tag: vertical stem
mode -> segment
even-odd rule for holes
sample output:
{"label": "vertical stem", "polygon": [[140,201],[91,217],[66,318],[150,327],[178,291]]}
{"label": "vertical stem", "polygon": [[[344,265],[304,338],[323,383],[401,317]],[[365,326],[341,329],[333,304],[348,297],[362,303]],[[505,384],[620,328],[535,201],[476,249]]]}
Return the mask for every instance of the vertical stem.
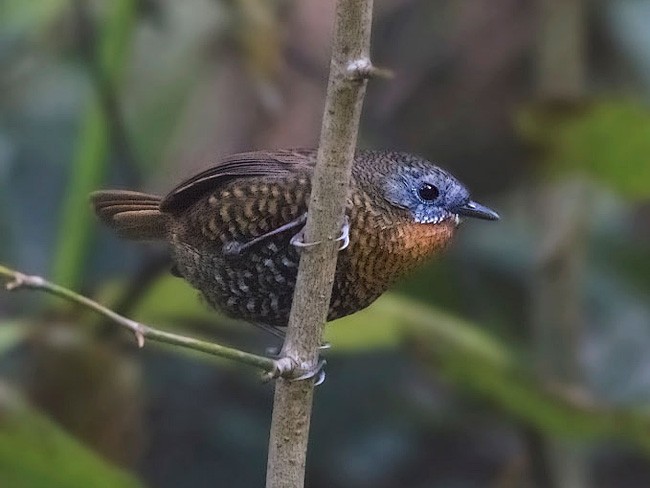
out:
{"label": "vertical stem", "polygon": [[[103,179],[109,150],[109,130],[107,116],[100,102],[99,94],[94,94],[82,120],[75,155],[71,167],[70,178],[61,212],[61,218],[53,263],[52,273],[54,280],[70,288],[79,288],[83,268],[92,232],[92,220],[90,212],[80,210],[88,208],[88,194],[97,188]],[[133,0],[118,0],[107,4],[108,13],[105,25],[102,27],[99,42],[99,64],[105,80],[113,86],[119,84],[129,50],[131,37],[135,23],[137,2]]]}
{"label": "vertical stem", "polygon": [[[577,385],[581,378],[578,357],[578,345],[581,332],[582,310],[581,282],[583,275],[586,208],[586,190],[580,181],[566,181],[561,184],[547,184],[539,189],[535,217],[540,226],[541,238],[531,297],[531,318],[535,339],[537,371],[543,381]],[[539,26],[537,96],[541,102],[559,100],[565,102],[577,101],[585,95],[585,0],[539,0],[540,21]],[[541,484],[553,488],[579,488],[588,486],[588,473],[584,449],[577,443],[555,438],[545,437],[542,447],[543,455],[548,471]]]}
{"label": "vertical stem", "polygon": [[[582,281],[584,265],[584,245],[587,195],[584,185],[579,181],[566,181],[560,184],[541,188],[538,193],[537,216],[541,229],[541,240],[533,284],[531,310],[535,340],[537,371],[543,382],[576,386],[581,383],[578,347],[582,330]],[[542,448],[548,470],[546,482],[550,482],[549,488],[581,488],[589,486],[585,451],[578,442],[545,436]]]}
{"label": "vertical stem", "polygon": [[[316,166],[313,178],[308,217],[305,227],[304,241],[320,244],[305,249],[302,253],[283,354],[294,361],[298,373],[313,370],[317,365],[323,329],[329,306],[339,243],[335,241],[341,231],[349,189],[349,184],[366,81],[371,70],[369,51],[373,0],[338,0],[336,9],[334,36],[329,80]],[[306,456],[313,395],[313,384],[312,380],[292,382],[281,377],[276,384],[267,469],[267,488],[298,488],[304,485]]]}
{"label": "vertical stem", "polygon": [[585,50],[585,0],[540,0],[538,9],[539,23],[537,73],[537,94],[539,98],[571,100],[584,96],[585,86],[586,67],[584,62]]}

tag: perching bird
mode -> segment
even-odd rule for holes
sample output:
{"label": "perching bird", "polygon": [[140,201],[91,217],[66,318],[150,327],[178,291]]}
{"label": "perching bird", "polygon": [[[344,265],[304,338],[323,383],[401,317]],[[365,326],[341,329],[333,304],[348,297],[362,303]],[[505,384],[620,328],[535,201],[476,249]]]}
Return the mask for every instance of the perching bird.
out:
{"label": "perching bird", "polygon": [[[118,190],[97,191],[90,196],[97,215],[121,236],[132,240],[162,240],[169,244],[174,264],[173,271],[201,292],[210,304],[228,315],[274,330],[287,325],[299,262],[298,236],[305,223],[316,150],[281,150],[253,152],[233,155],[182,183],[163,198],[138,192]],[[368,306],[402,276],[448,246],[462,216],[491,220],[500,218],[495,212],[471,200],[467,189],[449,173],[430,162],[410,154],[384,151],[357,151],[352,171],[351,187],[346,210],[347,224],[343,232],[328,317],[332,320],[351,314]]]}

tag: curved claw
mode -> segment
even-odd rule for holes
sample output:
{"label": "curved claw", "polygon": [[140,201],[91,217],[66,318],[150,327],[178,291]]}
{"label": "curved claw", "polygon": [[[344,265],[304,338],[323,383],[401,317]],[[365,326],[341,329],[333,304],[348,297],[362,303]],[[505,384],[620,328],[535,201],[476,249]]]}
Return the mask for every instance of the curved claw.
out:
{"label": "curved claw", "polygon": [[325,373],[324,368],[327,363],[325,359],[321,359],[316,366],[316,367],[300,376],[289,380],[293,382],[296,381],[307,380],[305,379],[315,378],[314,384],[317,386],[321,384],[325,381],[326,374]]}
{"label": "curved claw", "polygon": [[341,230],[341,234],[336,240],[337,242],[344,241],[339,248],[339,252],[345,249],[349,246],[350,242],[350,223],[349,218],[346,213],[344,217],[344,223]]}
{"label": "curved claw", "polygon": [[317,245],[321,243],[321,241],[307,243],[303,241],[304,233],[304,227],[290,239],[290,244],[298,248],[306,248],[311,247]]}
{"label": "curved claw", "polygon": [[[342,227],[340,236],[334,241],[338,242],[343,241],[339,248],[339,252],[345,249],[350,245],[350,223],[348,215],[344,215],[344,223]],[[290,239],[290,244],[296,247],[301,248],[306,248],[314,246],[319,244],[323,241],[309,242],[307,243],[303,241],[304,233],[304,227]]]}
{"label": "curved claw", "polygon": [[318,374],[314,382],[314,386],[318,386],[324,383],[324,382],[326,378],[326,373],[324,369],[321,369]]}

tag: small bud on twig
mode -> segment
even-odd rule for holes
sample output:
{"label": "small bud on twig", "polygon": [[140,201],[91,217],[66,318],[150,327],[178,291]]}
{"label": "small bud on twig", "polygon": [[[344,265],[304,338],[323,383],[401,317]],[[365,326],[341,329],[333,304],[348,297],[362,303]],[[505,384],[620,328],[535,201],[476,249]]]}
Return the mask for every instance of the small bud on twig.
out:
{"label": "small bud on twig", "polygon": [[374,66],[369,58],[362,58],[353,61],[347,65],[347,73],[352,81],[361,81],[373,78],[380,78],[389,79],[393,77],[394,73],[390,70]]}

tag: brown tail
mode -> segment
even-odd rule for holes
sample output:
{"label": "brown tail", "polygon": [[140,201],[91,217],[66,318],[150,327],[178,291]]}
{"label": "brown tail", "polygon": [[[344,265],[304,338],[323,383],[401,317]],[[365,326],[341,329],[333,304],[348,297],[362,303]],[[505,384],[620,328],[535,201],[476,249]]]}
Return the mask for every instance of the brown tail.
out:
{"label": "brown tail", "polygon": [[95,211],[100,220],[112,228],[122,237],[133,240],[161,240],[166,238],[169,219],[168,215],[161,213],[159,209],[161,198],[155,195],[123,190],[105,190],[94,192],[89,196]]}

